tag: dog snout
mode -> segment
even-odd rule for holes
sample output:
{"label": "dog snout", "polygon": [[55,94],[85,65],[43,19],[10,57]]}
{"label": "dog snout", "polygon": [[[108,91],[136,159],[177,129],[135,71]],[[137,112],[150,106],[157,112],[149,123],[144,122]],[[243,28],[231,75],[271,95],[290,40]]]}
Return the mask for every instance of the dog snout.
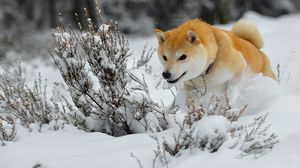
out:
{"label": "dog snout", "polygon": [[169,79],[171,77],[171,73],[167,71],[166,71],[162,73],[163,78],[165,79]]}

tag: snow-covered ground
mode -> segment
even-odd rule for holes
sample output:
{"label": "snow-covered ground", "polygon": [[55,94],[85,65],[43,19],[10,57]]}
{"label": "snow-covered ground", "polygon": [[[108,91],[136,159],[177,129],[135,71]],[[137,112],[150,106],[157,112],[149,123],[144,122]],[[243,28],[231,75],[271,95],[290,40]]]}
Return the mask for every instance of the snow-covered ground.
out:
{"label": "snow-covered ground", "polygon": [[[210,153],[206,151],[194,150],[185,152],[180,156],[172,159],[168,167],[192,168],[201,167],[211,168],[226,167],[264,168],[268,167],[277,168],[285,167],[290,168],[300,168],[300,21],[300,15],[295,15],[285,16],[278,19],[266,18],[253,13],[247,13],[244,18],[257,24],[265,40],[265,46],[263,51],[270,57],[274,71],[276,71],[276,65],[280,64],[281,73],[280,84],[271,81],[259,76],[245,83],[237,89],[238,93],[236,97],[238,104],[247,103],[251,107],[247,115],[241,118],[241,123],[247,123],[255,117],[269,113],[266,123],[271,125],[271,130],[279,136],[279,142],[274,147],[272,151],[263,156],[256,159],[252,156],[239,158],[240,151],[236,149],[230,149],[226,148],[226,142],[217,153]],[[137,134],[120,137],[111,137],[105,134],[99,133],[87,133],[71,126],[66,126],[63,130],[53,131],[44,128],[41,132],[34,130],[30,132],[26,128],[19,127],[17,135],[13,142],[6,142],[6,146],[0,146],[0,168],[16,168],[33,167],[36,163],[40,163],[46,167],[53,168],[63,168],[67,167],[78,168],[84,167],[93,168],[130,168],[139,167],[135,158],[131,157],[131,153],[139,158],[144,168],[151,168],[154,155],[153,151],[156,147],[156,142],[148,136],[151,134]],[[152,74],[144,74],[150,90],[151,97],[158,102],[162,101],[168,106],[173,100],[173,96],[169,89],[164,89],[160,86],[156,87],[161,77],[162,68],[155,55],[150,62],[152,69]],[[29,82],[38,77],[38,71],[44,77],[48,78],[48,84],[51,88],[53,82],[60,83],[62,79],[57,69],[52,66],[46,66],[45,58],[35,60],[23,64],[27,70],[27,78]],[[146,38],[136,38],[130,37],[130,46],[133,50],[133,57],[129,61],[129,67],[140,54],[145,44],[155,47],[157,42],[154,36]],[[172,135],[173,129],[171,129],[155,134],[160,137],[164,136],[167,137]],[[229,28],[230,24],[222,27]]]}

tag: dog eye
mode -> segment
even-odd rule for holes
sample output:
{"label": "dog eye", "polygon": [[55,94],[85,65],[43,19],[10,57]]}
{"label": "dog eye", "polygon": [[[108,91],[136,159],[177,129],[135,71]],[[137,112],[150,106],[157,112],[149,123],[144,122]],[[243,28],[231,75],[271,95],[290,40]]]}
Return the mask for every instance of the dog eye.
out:
{"label": "dog eye", "polygon": [[181,55],[183,56],[180,56],[178,60],[184,60],[188,57],[185,55]]}
{"label": "dog eye", "polygon": [[164,55],[163,57],[164,61],[167,61],[168,60],[166,56]]}

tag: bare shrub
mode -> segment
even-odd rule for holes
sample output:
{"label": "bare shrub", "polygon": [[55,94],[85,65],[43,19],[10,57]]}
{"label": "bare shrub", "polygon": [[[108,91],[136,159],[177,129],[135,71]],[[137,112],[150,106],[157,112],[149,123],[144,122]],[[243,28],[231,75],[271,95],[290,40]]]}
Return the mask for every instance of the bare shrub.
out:
{"label": "bare shrub", "polygon": [[155,49],[154,48],[150,48],[148,49],[147,45],[145,45],[142,52],[141,57],[139,58],[134,66],[134,69],[140,69],[141,67],[145,67],[145,72],[151,73],[152,71],[152,66],[148,64],[153,55],[155,51]]}
{"label": "bare shrub", "polygon": [[161,144],[157,136],[151,136],[151,138],[153,138],[156,142],[156,146],[157,144],[155,151],[154,149],[155,156],[153,160],[153,162],[152,167],[155,168],[156,166],[157,161],[159,161],[160,162],[162,166],[168,167],[168,165],[170,161],[170,156],[168,155],[172,154],[167,150],[165,145],[166,143],[165,139],[163,139],[163,144]]}
{"label": "bare shrub", "polygon": [[[15,138],[16,134],[16,123],[15,119],[11,116],[7,116],[5,117],[0,116],[0,140],[5,141],[11,141]],[[4,141],[3,144],[4,146]]]}
{"label": "bare shrub", "polygon": [[[51,53],[52,57],[60,71],[65,83],[68,85],[72,99],[75,105],[89,121],[90,130],[98,131],[106,133],[110,135],[117,136],[144,131],[161,131],[166,125],[164,118],[164,114],[157,104],[151,100],[146,82],[136,76],[127,69],[127,59],[131,54],[128,44],[123,35],[119,32],[117,23],[111,21],[105,24],[99,11],[100,26],[96,28],[91,19],[87,16],[88,27],[87,31],[82,29],[80,33],[73,32],[71,28],[66,31],[62,18],[60,18],[60,24],[53,34],[54,47]],[[137,68],[144,65],[149,59],[149,53],[145,58],[140,61]]]}
{"label": "bare shrub", "polygon": [[130,156],[135,159],[139,167],[140,168],[144,168],[140,159],[132,153],[131,152]]}
{"label": "bare shrub", "polygon": [[266,115],[255,118],[253,122],[247,125],[236,127],[232,130],[232,137],[234,138],[238,138],[240,143],[236,144],[242,152],[239,157],[249,156],[247,155],[252,155],[255,157],[259,157],[265,154],[271,150],[275,144],[279,142],[279,140],[276,134],[274,133],[269,133],[269,129],[270,125],[264,126],[268,113]]}
{"label": "bare shrub", "polygon": [[1,91],[0,94],[0,101],[2,105],[2,112],[0,113],[5,113],[10,114],[20,119],[21,123],[28,126],[36,121],[43,124],[48,123],[52,120],[50,113],[52,112],[47,101],[45,101],[46,97],[46,93],[42,87],[41,83],[41,79],[35,82],[32,90],[25,83],[24,74],[22,68],[20,64],[15,64],[12,71],[0,76],[1,83],[0,84]]}
{"label": "bare shrub", "polygon": [[251,155],[258,157],[269,152],[278,141],[278,137],[273,133],[269,133],[269,126],[264,126],[267,115],[261,117],[255,118],[253,122],[249,124],[242,124],[238,122],[238,120],[244,112],[247,106],[237,109],[234,108],[230,105],[228,97],[226,93],[223,97],[212,96],[209,102],[209,105],[201,105],[198,108],[190,106],[185,118],[182,122],[176,122],[178,126],[178,131],[175,132],[172,139],[167,140],[163,137],[161,141],[155,136],[151,136],[157,143],[157,147],[154,151],[155,155],[154,164],[158,161],[163,165],[167,165],[171,159],[170,157],[175,157],[180,156],[181,151],[197,149],[204,150],[210,152],[215,152],[227,141],[234,139],[237,141],[229,148],[231,149],[235,148],[241,151],[240,157]]}
{"label": "bare shrub", "polygon": [[38,80],[35,80],[33,86],[31,87],[26,84],[23,70],[20,64],[18,63],[12,66],[12,70],[7,70],[5,74],[0,74],[0,106],[1,104],[0,116],[6,117],[7,116],[11,116],[14,118],[19,119],[20,124],[30,129],[30,124],[39,124],[39,131],[44,124],[51,125],[54,130],[58,130],[59,128],[63,128],[65,124],[71,123],[78,126],[81,124],[81,128],[84,128],[84,122],[82,117],[78,115],[70,103],[66,99],[62,97],[59,103],[54,101],[53,97],[47,95],[47,81],[43,82],[41,76],[40,76]]}

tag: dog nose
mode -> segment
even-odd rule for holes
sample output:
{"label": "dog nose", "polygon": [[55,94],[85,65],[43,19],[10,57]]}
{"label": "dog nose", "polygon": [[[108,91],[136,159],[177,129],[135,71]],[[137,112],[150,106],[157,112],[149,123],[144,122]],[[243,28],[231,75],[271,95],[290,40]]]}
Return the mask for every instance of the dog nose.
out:
{"label": "dog nose", "polygon": [[167,71],[162,73],[163,78],[168,79],[171,77],[171,73],[170,73]]}

